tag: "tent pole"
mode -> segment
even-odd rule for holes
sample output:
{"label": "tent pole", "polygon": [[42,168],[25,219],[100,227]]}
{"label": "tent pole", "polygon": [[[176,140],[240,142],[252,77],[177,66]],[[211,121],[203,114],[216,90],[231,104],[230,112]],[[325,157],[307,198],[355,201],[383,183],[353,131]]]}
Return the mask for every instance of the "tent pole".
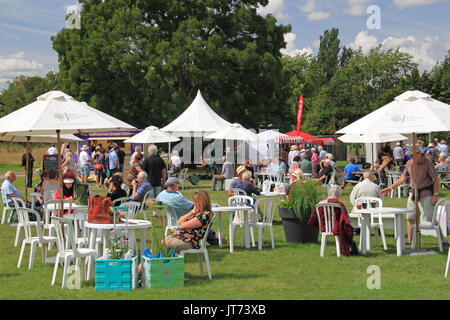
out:
{"label": "tent pole", "polygon": [[415,132],[413,132],[413,173],[412,177],[414,189],[414,199],[416,231],[416,249],[419,250],[420,248],[420,232],[419,228],[420,214],[418,203],[418,192],[416,184],[417,170],[417,162],[414,158],[416,154],[417,150],[417,137]]}
{"label": "tent pole", "polygon": [[[57,140],[57,155],[58,173],[59,177],[60,193],[60,200],[61,210],[63,207],[63,180],[62,176],[61,159],[61,145],[60,134],[60,130],[56,130]],[[63,211],[62,209],[59,213],[59,216],[63,217]],[[56,212],[57,214],[58,217],[58,212]]]}
{"label": "tent pole", "polygon": [[168,145],[168,157],[170,161],[171,149],[171,142],[169,142]]}
{"label": "tent pole", "polygon": [[26,155],[25,178],[25,199],[26,203],[28,200],[27,196],[28,196],[28,186],[29,180],[28,182],[29,176],[29,169],[30,171],[29,164],[30,158],[28,150],[30,143],[30,136],[27,136],[26,151]]}

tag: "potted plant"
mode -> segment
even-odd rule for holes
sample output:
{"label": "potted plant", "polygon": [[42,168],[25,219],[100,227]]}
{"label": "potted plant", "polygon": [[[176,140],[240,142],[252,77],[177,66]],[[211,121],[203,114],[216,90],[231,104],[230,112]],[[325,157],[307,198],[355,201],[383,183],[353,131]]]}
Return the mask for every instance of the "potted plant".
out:
{"label": "potted plant", "polygon": [[299,180],[294,183],[290,190],[288,197],[279,204],[279,214],[282,219],[282,222],[287,242],[298,242],[302,243],[317,242],[318,236],[318,230],[309,226],[308,222],[315,206],[325,194],[321,184],[313,180],[301,181]]}

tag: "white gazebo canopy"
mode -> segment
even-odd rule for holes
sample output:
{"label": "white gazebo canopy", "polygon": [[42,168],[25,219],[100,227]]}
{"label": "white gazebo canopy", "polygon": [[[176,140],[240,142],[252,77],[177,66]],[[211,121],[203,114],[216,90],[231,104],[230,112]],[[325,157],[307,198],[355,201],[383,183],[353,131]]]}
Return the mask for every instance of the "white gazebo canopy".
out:
{"label": "white gazebo canopy", "polygon": [[423,133],[450,131],[450,105],[434,99],[428,94],[418,91],[408,91],[396,97],[394,101],[380,108],[360,119],[340,130],[336,133],[366,134],[371,133],[396,133],[400,134]]}
{"label": "white gazebo canopy", "polygon": [[177,118],[160,130],[168,132],[175,136],[193,136],[202,137],[230,126],[230,123],[219,116],[206,102],[202,96],[200,90],[198,90],[197,96],[188,108]]}
{"label": "white gazebo canopy", "polygon": [[204,139],[221,139],[225,140],[246,141],[258,141],[258,136],[256,134],[237,123],[235,123],[218,131],[214,133],[207,135]]}
{"label": "white gazebo canopy", "polygon": [[374,133],[370,134],[346,134],[338,138],[340,140],[345,143],[382,143],[386,142],[399,141],[408,139],[408,138],[402,135],[394,133],[392,134],[378,133],[372,134]]}
{"label": "white gazebo canopy", "polygon": [[275,143],[276,139],[280,137],[288,137],[288,135],[278,132],[280,131],[272,130],[265,130],[267,131],[263,131],[257,134],[258,136],[258,140],[262,142],[271,143]]}
{"label": "white gazebo canopy", "polygon": [[135,129],[134,127],[109,115],[89,106],[84,102],[78,102],[72,97],[60,91],[51,91],[38,97],[36,101],[9,114],[0,119],[0,135],[3,136],[7,134],[19,136],[42,135],[54,135],[58,129],[61,134],[66,134],[112,130],[124,130]]}
{"label": "white gazebo canopy", "polygon": [[166,132],[160,130],[154,126],[149,126],[143,131],[124,141],[126,143],[162,143],[175,142],[180,141],[180,139],[171,135]]}
{"label": "white gazebo canopy", "polygon": [[[55,135],[31,135],[30,138],[30,142],[35,143],[57,143],[57,136]],[[0,141],[7,142],[28,142],[27,138],[26,136],[4,135],[5,136],[0,136]],[[63,134],[60,136],[60,140],[66,142],[82,142],[83,140],[71,134]]]}

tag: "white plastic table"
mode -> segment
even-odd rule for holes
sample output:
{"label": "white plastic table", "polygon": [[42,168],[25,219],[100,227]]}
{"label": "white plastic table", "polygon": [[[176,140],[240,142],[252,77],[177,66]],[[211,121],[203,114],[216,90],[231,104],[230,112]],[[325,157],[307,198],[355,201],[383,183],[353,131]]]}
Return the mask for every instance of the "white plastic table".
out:
{"label": "white plastic table", "polygon": [[[229,233],[231,234],[232,223],[233,219],[233,213],[237,211],[243,211],[244,213],[245,244],[246,249],[250,248],[249,225],[249,220],[248,213],[254,208],[247,206],[224,206],[222,207],[212,207],[213,212],[218,214],[218,231],[219,247],[222,247],[222,234],[221,230],[222,226],[222,212],[228,212],[230,220],[229,225]],[[231,240],[229,241],[230,245],[230,252],[232,253],[234,250],[234,244]]]}
{"label": "white plastic table", "polygon": [[268,192],[265,193],[261,192],[260,195],[266,197],[280,197],[288,195],[286,193],[282,193]]}
{"label": "white plastic table", "polygon": [[[75,210],[78,209],[83,209],[88,208],[88,205],[78,205],[72,202],[71,209]],[[55,204],[53,203],[51,203],[47,205],[47,208],[50,210],[55,210]],[[68,210],[69,208],[69,204],[65,203],[64,204],[64,210]]]}
{"label": "white plastic table", "polygon": [[403,217],[407,214],[413,211],[415,209],[386,207],[376,208],[360,209],[353,212],[361,214],[361,253],[366,254],[367,248],[370,248],[370,215],[373,214],[377,215],[381,213],[381,216],[388,214],[391,215],[395,215],[396,241],[397,243],[397,256],[402,256],[405,247],[404,240],[404,221]]}
{"label": "white plastic table", "polygon": [[125,222],[118,224],[98,224],[85,222],[85,227],[90,229],[89,236],[89,248],[95,249],[95,243],[97,236],[97,229],[102,233],[103,253],[104,257],[106,255],[106,251],[109,247],[109,243],[110,233],[111,229],[120,230],[124,230],[128,229],[129,233],[129,248],[136,252],[134,245],[135,241],[135,230],[141,230],[141,253],[146,246],[146,230],[152,226],[151,222],[146,220],[142,220],[128,219],[128,226]]}

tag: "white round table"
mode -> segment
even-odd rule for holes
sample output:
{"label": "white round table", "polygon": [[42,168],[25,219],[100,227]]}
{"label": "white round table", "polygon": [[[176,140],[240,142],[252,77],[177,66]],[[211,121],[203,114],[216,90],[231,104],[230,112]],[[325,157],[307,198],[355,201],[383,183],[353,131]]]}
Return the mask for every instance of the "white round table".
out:
{"label": "white round table", "polygon": [[90,229],[89,236],[89,248],[95,249],[95,241],[97,237],[97,229],[102,233],[103,253],[104,257],[106,255],[106,251],[109,247],[109,243],[110,233],[111,229],[120,230],[128,230],[129,244],[129,248],[136,252],[134,245],[135,241],[135,230],[141,230],[141,237],[140,241],[141,245],[141,254],[146,246],[146,230],[152,226],[151,222],[146,220],[142,220],[128,219],[128,224],[124,222],[117,224],[99,224],[86,222],[85,225],[86,228]]}
{"label": "white round table", "polygon": [[414,211],[414,209],[403,208],[385,207],[379,208],[372,208],[355,210],[354,213],[361,214],[361,253],[364,254],[366,253],[366,248],[370,246],[370,214],[379,215],[383,216],[387,214],[391,215],[395,215],[395,223],[397,242],[397,256],[402,256],[405,244],[404,243],[404,221],[403,217],[410,212]]}

